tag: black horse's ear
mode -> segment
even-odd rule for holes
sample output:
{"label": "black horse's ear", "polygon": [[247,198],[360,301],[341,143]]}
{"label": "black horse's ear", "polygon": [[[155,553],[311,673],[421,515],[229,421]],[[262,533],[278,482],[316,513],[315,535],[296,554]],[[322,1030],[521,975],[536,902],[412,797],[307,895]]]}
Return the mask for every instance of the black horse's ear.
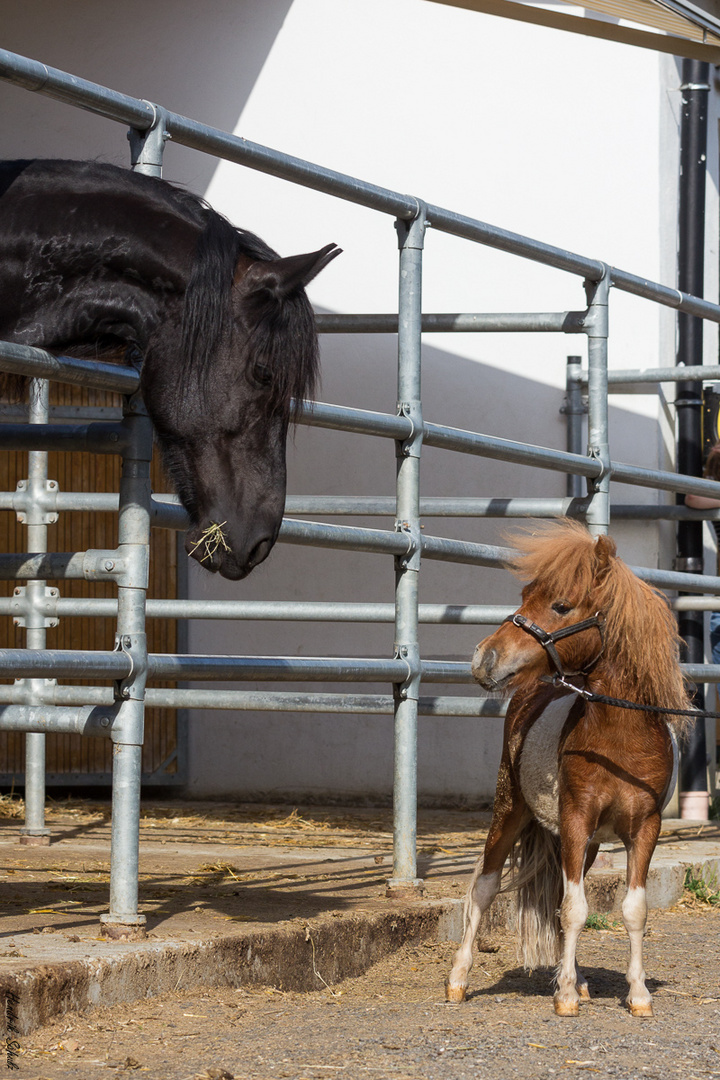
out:
{"label": "black horse's ear", "polygon": [[610,567],[611,561],[616,557],[617,551],[615,542],[608,535],[600,535],[596,538],[595,545],[595,556],[596,564],[595,573],[596,579],[606,574]]}
{"label": "black horse's ear", "polygon": [[267,261],[254,262],[243,279],[243,287],[252,292],[258,290],[271,292],[280,299],[291,295],[306,285],[343,250],[332,243],[315,252]]}

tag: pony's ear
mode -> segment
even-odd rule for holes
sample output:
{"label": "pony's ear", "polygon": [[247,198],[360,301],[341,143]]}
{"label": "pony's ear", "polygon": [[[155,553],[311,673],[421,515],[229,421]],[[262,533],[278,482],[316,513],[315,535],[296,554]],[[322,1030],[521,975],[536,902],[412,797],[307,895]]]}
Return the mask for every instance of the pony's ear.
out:
{"label": "pony's ear", "polygon": [[251,292],[260,291],[271,293],[279,299],[287,297],[306,285],[333,259],[342,252],[335,244],[330,244],[315,252],[272,260],[253,262],[242,279],[243,291]]}
{"label": "pony's ear", "polygon": [[606,574],[610,567],[612,561],[616,556],[617,550],[615,542],[608,535],[600,535],[596,538],[594,551],[595,557],[595,576],[596,580]]}

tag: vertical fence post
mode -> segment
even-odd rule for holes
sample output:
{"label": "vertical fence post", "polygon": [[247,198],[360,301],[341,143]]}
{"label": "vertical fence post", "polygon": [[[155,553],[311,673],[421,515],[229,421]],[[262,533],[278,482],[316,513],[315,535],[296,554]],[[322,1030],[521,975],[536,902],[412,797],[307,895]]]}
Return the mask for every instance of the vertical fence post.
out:
{"label": "vertical fence post", "polygon": [[608,269],[606,267],[603,276],[599,281],[586,282],[588,301],[588,310],[585,321],[585,329],[588,339],[588,455],[598,460],[603,466],[601,474],[589,482],[589,502],[586,519],[589,531],[595,536],[608,533],[610,512],[609,502],[610,468],[608,421],[608,303],[610,280]]}
{"label": "vertical fence post", "polygon": [[[118,547],[130,572],[118,587],[118,610],[116,647],[132,657],[132,674],[117,687],[121,702],[112,732],[113,752],[110,907],[109,913],[101,917],[102,934],[111,938],[138,939],[145,937],[145,916],[138,913],[139,834],[145,694],[147,667],[146,600],[149,577],[150,507],[150,469],[153,439],[151,423],[139,391],[125,402],[124,417],[131,433],[130,445],[123,458],[119,505]],[[153,124],[143,132],[132,128],[128,131],[133,171],[161,178],[164,147],[167,138],[164,109],[154,105]]]}
{"label": "vertical fence post", "polygon": [[417,216],[411,221],[396,221],[399,245],[398,402],[397,412],[411,420],[411,434],[406,440],[396,443],[397,466],[396,483],[397,515],[394,529],[407,537],[407,552],[395,559],[395,657],[407,663],[407,679],[394,686],[395,747],[394,752],[394,848],[393,875],[387,882],[387,896],[417,895],[422,889],[422,883],[417,877],[416,841],[417,835],[417,724],[420,681],[420,661],[418,627],[418,585],[421,545],[419,501],[420,491],[420,457],[423,433],[421,381],[422,256],[426,223],[424,206],[419,204]]}
{"label": "vertical fence post", "polygon": [[[678,253],[678,290],[700,296],[704,294],[705,234],[705,202],[707,163],[708,100],[710,88],[709,65],[705,62],[685,58],[682,63]],[[683,743],[680,767],[680,818],[707,820],[709,811],[708,766],[705,719],[693,722]],[[676,385],[677,443],[677,472],[700,476],[703,470],[702,433],[702,382],[684,379]],[[700,318],[679,311],[677,326],[677,366],[701,366],[704,360],[704,325]],[[703,573],[703,522],[679,521],[677,528],[676,569],[690,573]],[[679,631],[682,641],[681,658],[685,663],[702,664],[705,652],[704,615],[703,611],[685,611],[678,614]],[[695,684],[692,704],[701,711],[705,708],[705,690],[703,684]],[[685,497],[676,494],[676,501],[682,505]],[[716,753],[713,749],[712,764],[714,769]]]}
{"label": "vertical fence post", "polygon": [[152,454],[152,427],[138,393],[126,403],[125,418],[130,434],[129,445],[123,457],[118,528],[118,550],[120,561],[116,647],[131,657],[131,674],[116,688],[120,703],[111,735],[113,743],[110,912],[101,917],[102,931],[108,938],[141,939],[145,934],[145,916],[138,913],[139,834],[145,686],[147,672],[146,597],[149,574],[150,506],[150,465]]}
{"label": "vertical fence post", "polygon": [[[561,411],[566,417],[566,447],[569,453],[582,454],[582,419],[587,411],[582,401],[582,385],[581,356],[568,356],[566,362],[566,396]],[[582,477],[574,474],[568,474],[566,481],[566,494],[572,498],[580,498],[583,494]]]}
{"label": "vertical fence post", "polygon": [[[20,843],[27,845],[44,845],[49,843],[50,832],[45,826],[45,787],[46,739],[43,733],[28,733],[25,738],[25,825],[20,831]],[[29,451],[25,519],[27,526],[27,547],[30,552],[47,553],[47,527],[49,519],[44,504],[48,481],[48,451]],[[47,583],[43,580],[27,581],[24,591],[24,621],[26,629],[26,648],[31,649],[44,649],[46,645],[46,620],[43,612]],[[32,379],[29,388],[28,420],[30,424],[47,424],[49,412],[49,384],[47,380]],[[39,704],[43,701],[44,680],[28,679],[27,684],[27,701],[32,704]]]}

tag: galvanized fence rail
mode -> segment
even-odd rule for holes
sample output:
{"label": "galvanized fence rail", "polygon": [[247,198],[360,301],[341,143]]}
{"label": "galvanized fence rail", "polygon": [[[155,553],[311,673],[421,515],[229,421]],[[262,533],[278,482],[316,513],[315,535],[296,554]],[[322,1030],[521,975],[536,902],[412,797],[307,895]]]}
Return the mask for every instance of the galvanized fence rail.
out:
{"label": "galvanized fence rail", "polygon": [[[141,936],[145,919],[138,911],[138,833],[144,705],[224,709],[393,714],[395,731],[394,860],[389,893],[416,892],[417,715],[498,715],[498,705],[475,696],[423,696],[422,685],[469,683],[469,664],[436,661],[420,657],[419,624],[497,624],[511,607],[420,605],[418,579],[424,559],[503,568],[510,552],[502,547],[425,535],[420,517],[541,517],[569,515],[584,519],[595,535],[608,531],[610,481],[674,492],[716,495],[713,482],[612,461],[608,438],[608,393],[676,379],[720,378],[720,368],[607,372],[608,305],[611,286],[697,317],[720,322],[720,307],[614,267],[289,156],[0,49],[0,78],[129,126],[133,169],[159,176],[166,139],[390,215],[399,237],[399,314],[318,315],[320,333],[396,333],[398,338],[397,412],[392,415],[315,402],[301,412],[300,423],[393,440],[397,449],[396,499],[343,496],[289,497],[280,543],[384,553],[394,558],[396,581],[393,602],[343,604],[168,600],[146,601],[150,527],[185,529],[186,514],[174,497],[150,493],[151,427],[138,393],[139,372],[0,342],[0,369],[29,375],[36,381],[29,420],[0,426],[0,447],[29,450],[29,477],[13,492],[0,493],[0,509],[17,513],[28,526],[27,554],[0,554],[0,578],[26,583],[0,602],[0,614],[20,619],[27,628],[27,649],[0,649],[0,673],[16,682],[0,687],[0,729],[28,732],[25,837],[44,840],[44,732],[70,732],[109,738],[113,741],[113,797],[110,906],[103,922],[106,934]],[[420,377],[421,334],[447,331],[574,334],[587,337],[588,371],[572,358],[568,388],[573,450],[561,451],[435,424],[423,416]],[[424,314],[421,297],[424,238],[427,226],[577,275],[584,285],[584,302],[575,312]],[[395,626],[394,656],[379,659],[164,655],[147,654],[146,618],[233,618],[392,622]],[[563,473],[571,478],[567,499],[419,498],[422,445]],[[119,495],[63,492],[46,477],[48,450],[120,454],[123,465]],[[47,552],[47,525],[59,513],[73,509],[118,511],[118,549],[60,553]],[[125,396],[122,416],[88,423],[49,423],[47,379],[113,390]],[[45,628],[61,618],[82,614],[117,618],[116,648],[109,653],[46,649]],[[393,694],[157,688],[145,684],[159,680],[388,683]],[[720,597],[720,577],[636,567],[637,574],[660,588]],[[74,578],[115,583],[117,599],[69,599],[46,584]],[[392,531],[298,519],[298,515],[394,515]],[[709,515],[669,506],[617,507],[620,516],[695,519]],[[588,399],[588,452],[578,452],[578,394]],[[687,672],[697,680],[720,681],[717,667],[696,665]],[[57,679],[82,678],[106,684],[95,686],[58,685]]]}

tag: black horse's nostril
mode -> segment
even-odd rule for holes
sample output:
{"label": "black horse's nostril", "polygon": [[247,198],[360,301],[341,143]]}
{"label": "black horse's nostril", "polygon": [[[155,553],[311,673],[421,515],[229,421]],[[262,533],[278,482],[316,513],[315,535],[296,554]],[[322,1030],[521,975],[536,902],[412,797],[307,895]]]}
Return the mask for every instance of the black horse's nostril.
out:
{"label": "black horse's nostril", "polygon": [[272,549],[274,541],[272,537],[268,536],[259,541],[251,551],[247,560],[247,564],[249,568],[253,568],[266,559]]}

